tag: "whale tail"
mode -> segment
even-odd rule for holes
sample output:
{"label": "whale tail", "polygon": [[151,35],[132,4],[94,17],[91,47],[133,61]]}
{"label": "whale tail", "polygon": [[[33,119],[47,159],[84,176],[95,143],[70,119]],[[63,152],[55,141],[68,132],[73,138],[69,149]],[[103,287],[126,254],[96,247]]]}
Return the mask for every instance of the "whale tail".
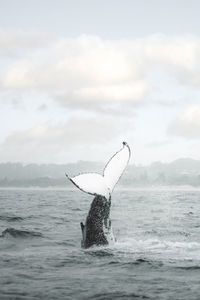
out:
{"label": "whale tail", "polygon": [[74,177],[70,177],[70,176],[66,174],[66,177],[77,187],[84,192],[95,196],[98,195],[105,197],[109,199],[112,192],[116,184],[120,178],[129,162],[130,157],[131,153],[130,148],[126,142],[123,142],[123,147],[111,157],[105,167],[102,175],[95,173],[87,173],[78,175]]}

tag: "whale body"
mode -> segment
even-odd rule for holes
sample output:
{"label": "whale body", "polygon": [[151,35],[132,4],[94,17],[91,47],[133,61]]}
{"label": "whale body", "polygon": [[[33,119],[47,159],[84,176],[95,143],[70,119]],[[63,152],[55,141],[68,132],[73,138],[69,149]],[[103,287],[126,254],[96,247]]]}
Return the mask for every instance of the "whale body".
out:
{"label": "whale body", "polygon": [[118,152],[113,155],[104,168],[103,175],[96,173],[88,173],[82,174],[72,177],[66,174],[67,178],[78,188],[84,192],[95,196],[91,205],[85,224],[81,223],[82,237],[82,241],[81,243],[82,247],[87,248],[94,245],[107,245],[115,240],[112,231],[110,216],[111,198],[111,194],[116,184],[117,183],[129,162],[131,152],[129,147],[127,143],[123,141],[123,147]]}
{"label": "whale body", "polygon": [[99,195],[97,195],[93,200],[87,217],[86,219],[85,226],[81,221],[82,237],[81,246],[84,248],[88,248],[94,245],[107,245],[115,241],[112,231],[110,216],[110,213],[111,199],[107,200],[106,198]]}

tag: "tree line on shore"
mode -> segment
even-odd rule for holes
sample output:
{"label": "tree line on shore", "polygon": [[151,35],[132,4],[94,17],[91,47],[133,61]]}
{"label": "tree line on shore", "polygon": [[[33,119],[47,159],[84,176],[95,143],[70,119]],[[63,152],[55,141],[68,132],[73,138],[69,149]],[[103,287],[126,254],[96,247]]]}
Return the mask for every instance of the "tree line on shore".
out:
{"label": "tree line on shore", "polygon": [[[0,163],[0,187],[68,187],[72,186],[69,180],[65,176],[65,172],[73,176],[83,172],[94,172],[101,173],[103,172],[104,164],[99,162],[94,162],[80,161],[76,163],[65,164],[41,164],[43,165],[33,164],[24,165],[21,163]],[[182,158],[169,163],[155,162],[148,166],[136,165],[129,165],[120,180],[119,185],[127,187],[154,186],[162,185],[163,186],[170,185],[168,186],[179,185],[189,185],[197,187],[200,186],[200,161],[188,158]]]}

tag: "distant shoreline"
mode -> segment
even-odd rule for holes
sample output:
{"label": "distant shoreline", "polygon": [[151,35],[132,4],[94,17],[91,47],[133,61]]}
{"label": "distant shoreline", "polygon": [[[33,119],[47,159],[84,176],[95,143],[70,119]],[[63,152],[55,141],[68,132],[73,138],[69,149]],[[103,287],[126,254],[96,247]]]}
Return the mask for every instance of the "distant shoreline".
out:
{"label": "distant shoreline", "polygon": [[[179,191],[177,190],[184,191],[200,191],[200,187],[196,187],[187,185],[180,186],[182,185],[178,186],[154,186],[134,187],[120,187],[116,188],[113,192],[113,194],[118,191]],[[0,190],[60,190],[73,191],[77,191],[77,189],[75,188],[67,187],[69,186],[63,187],[59,186],[55,187],[54,186],[50,187],[37,187],[33,186],[35,187],[0,187]]]}
{"label": "distant shoreline", "polygon": [[[156,162],[148,166],[143,166],[129,165],[123,175],[116,187],[117,188],[150,190],[155,189],[163,190],[164,189],[171,189],[175,190],[180,189],[200,189],[200,160],[195,160],[188,158],[182,158],[167,164]],[[0,188],[17,188],[58,189],[72,188],[71,182],[66,178],[65,173],[66,172],[72,176],[85,172],[85,173],[94,172],[102,174],[104,165],[98,162],[92,162],[78,161],[80,162],[63,165],[58,165],[52,164],[42,165],[32,164],[24,166],[22,163],[0,163]]]}

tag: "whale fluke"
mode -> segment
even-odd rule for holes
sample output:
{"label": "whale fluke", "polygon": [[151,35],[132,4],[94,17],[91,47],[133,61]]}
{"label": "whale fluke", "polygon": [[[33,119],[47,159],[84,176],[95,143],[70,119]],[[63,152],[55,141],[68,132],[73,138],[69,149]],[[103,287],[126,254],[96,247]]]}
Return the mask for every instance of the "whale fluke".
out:
{"label": "whale fluke", "polygon": [[118,152],[113,155],[104,168],[103,175],[96,173],[87,173],[78,175],[74,177],[70,177],[70,176],[66,174],[67,178],[77,187],[84,192],[95,196],[98,195],[105,197],[108,200],[115,186],[129,162],[131,152],[129,147],[127,143],[123,141],[123,146]]}

